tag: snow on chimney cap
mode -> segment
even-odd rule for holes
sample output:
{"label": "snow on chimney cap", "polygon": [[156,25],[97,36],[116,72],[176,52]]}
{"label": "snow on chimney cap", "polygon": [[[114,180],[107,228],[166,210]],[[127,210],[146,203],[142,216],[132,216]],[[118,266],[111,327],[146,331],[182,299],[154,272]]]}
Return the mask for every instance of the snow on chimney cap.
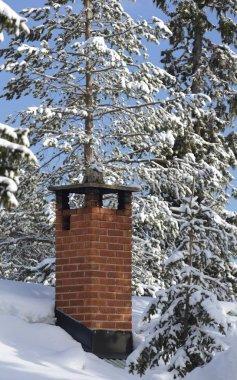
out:
{"label": "snow on chimney cap", "polygon": [[111,185],[96,183],[83,183],[79,184],[75,184],[58,186],[49,186],[49,190],[54,192],[61,191],[67,191],[71,193],[84,194],[86,189],[101,189],[101,192],[105,194],[112,193],[123,192],[138,192],[142,190],[138,187],[123,186],[115,185]]}

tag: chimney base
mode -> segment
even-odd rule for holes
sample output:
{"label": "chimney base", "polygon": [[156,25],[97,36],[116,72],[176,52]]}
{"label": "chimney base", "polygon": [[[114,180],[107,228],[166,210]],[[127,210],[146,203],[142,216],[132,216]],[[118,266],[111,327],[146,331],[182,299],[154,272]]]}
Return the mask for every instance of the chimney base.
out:
{"label": "chimney base", "polygon": [[83,349],[96,355],[101,358],[112,359],[126,359],[133,350],[132,331],[100,330],[93,330],[86,327],[78,321],[74,319],[60,311],[56,309],[55,313],[57,320],[57,326],[61,327],[68,333],[77,341],[82,344]]}

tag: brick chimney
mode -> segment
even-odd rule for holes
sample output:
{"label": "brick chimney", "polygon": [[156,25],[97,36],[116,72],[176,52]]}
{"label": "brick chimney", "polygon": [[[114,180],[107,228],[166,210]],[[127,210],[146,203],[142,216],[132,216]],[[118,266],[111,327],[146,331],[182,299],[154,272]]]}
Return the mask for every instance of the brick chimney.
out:
{"label": "brick chimney", "polygon": [[[61,326],[84,345],[84,348],[102,357],[113,358],[124,358],[132,351],[131,267],[131,239],[132,231],[131,206],[132,192],[139,190],[137,188],[88,183],[78,185],[50,187],[56,194],[56,315]],[[84,204],[82,208],[70,209],[69,200],[69,194],[85,194]],[[109,194],[115,194],[117,198],[117,209],[109,209],[103,206],[103,197]]]}

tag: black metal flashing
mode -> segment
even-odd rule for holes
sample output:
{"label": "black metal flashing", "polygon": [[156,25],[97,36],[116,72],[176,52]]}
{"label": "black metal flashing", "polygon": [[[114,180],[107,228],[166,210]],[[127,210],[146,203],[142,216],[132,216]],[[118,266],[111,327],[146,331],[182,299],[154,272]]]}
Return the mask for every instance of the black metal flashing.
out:
{"label": "black metal flashing", "polygon": [[56,325],[62,328],[77,341],[81,343],[84,350],[88,352],[91,352],[92,342],[92,331],[85,326],[80,323],[76,320],[72,318],[64,313],[56,309],[55,308],[56,324]]}
{"label": "black metal flashing", "polygon": [[132,331],[125,331],[103,330],[92,330],[92,352],[96,355],[101,358],[112,359],[126,359],[133,349],[132,338]]}
{"label": "black metal flashing", "polygon": [[93,353],[101,358],[112,359],[126,359],[133,349],[132,332],[128,331],[100,330],[92,330],[83,325],[78,321],[72,318],[60,311],[56,309],[55,313],[57,320],[56,325],[61,327],[68,333],[77,341],[81,343],[84,350]]}

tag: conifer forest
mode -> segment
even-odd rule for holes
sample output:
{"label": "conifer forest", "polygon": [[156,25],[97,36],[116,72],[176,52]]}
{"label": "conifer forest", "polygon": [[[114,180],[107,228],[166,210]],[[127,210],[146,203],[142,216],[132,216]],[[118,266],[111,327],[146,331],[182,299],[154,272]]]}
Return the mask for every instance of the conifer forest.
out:
{"label": "conifer forest", "polygon": [[[207,366],[216,355],[223,355],[226,349],[225,338],[236,327],[230,312],[223,312],[223,305],[237,305],[237,217],[234,200],[237,196],[234,179],[237,165],[237,5],[236,0],[111,0],[52,0],[32,1],[32,7],[20,10],[21,6],[0,0],[0,50],[1,104],[9,104],[11,109],[6,119],[0,119],[0,279],[55,285],[54,213],[55,203],[48,186],[101,182],[102,184],[139,187],[140,191],[133,195],[132,291],[134,296],[150,299],[135,333],[145,336],[127,360],[126,373],[144,378],[151,369],[155,371],[162,367],[175,379],[185,378],[197,368]],[[127,12],[128,3],[135,9],[149,3],[153,16],[149,18],[133,17]],[[69,201],[76,208],[82,201],[81,197],[73,193]],[[108,207],[113,207],[114,197],[107,199]],[[21,110],[13,109],[16,103],[21,101]]]}

